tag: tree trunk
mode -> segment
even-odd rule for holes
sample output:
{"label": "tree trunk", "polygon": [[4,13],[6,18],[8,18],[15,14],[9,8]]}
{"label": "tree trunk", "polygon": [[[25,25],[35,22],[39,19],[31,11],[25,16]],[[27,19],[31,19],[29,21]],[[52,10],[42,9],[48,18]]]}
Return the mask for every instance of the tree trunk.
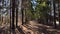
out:
{"label": "tree trunk", "polygon": [[18,0],[16,2],[16,28],[18,25]]}
{"label": "tree trunk", "polygon": [[16,28],[15,27],[14,22],[14,18],[15,14],[14,16],[15,10],[15,0],[12,0],[12,29]]}
{"label": "tree trunk", "polygon": [[54,25],[56,29],[56,17],[55,6],[55,1],[53,1],[53,5],[54,11]]}
{"label": "tree trunk", "polygon": [[58,0],[58,5],[59,17],[59,29],[60,27],[60,0]]}

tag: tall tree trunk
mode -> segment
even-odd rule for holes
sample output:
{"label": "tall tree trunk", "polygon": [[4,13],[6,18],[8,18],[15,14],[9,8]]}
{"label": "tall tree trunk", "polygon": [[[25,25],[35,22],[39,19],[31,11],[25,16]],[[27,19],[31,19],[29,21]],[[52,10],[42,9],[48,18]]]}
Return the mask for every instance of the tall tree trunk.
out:
{"label": "tall tree trunk", "polygon": [[22,26],[24,24],[23,20],[24,16],[23,11],[23,1],[25,0],[22,0],[21,8],[22,16]]}
{"label": "tall tree trunk", "polygon": [[22,8],[21,6],[22,16],[22,25],[26,23],[25,17],[26,11],[25,13],[26,9],[26,1],[28,0],[22,0],[22,5],[21,3]]}
{"label": "tall tree trunk", "polygon": [[[1,21],[1,8],[0,8],[0,21]],[[1,7],[1,6],[0,6]]]}
{"label": "tall tree trunk", "polygon": [[16,2],[16,28],[18,25],[18,0]]}
{"label": "tall tree trunk", "polygon": [[55,6],[55,1],[53,0],[53,4],[54,12],[54,25],[56,29],[56,17]]}
{"label": "tall tree trunk", "polygon": [[59,17],[59,27],[60,25],[60,0],[58,0],[58,5]]}
{"label": "tall tree trunk", "polygon": [[12,0],[12,29],[16,28],[15,27],[14,22],[14,18],[15,14],[14,16],[15,10],[15,0]]}

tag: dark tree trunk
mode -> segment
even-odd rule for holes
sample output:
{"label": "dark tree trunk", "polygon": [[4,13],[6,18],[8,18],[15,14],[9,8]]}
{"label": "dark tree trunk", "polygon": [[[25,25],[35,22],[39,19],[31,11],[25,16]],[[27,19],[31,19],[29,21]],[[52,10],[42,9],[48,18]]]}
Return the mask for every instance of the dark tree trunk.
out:
{"label": "dark tree trunk", "polygon": [[18,25],[18,1],[15,2],[17,2],[16,5],[16,28]]}
{"label": "dark tree trunk", "polygon": [[55,1],[53,1],[53,5],[54,11],[54,25],[56,29],[56,17],[55,6]]}
{"label": "dark tree trunk", "polygon": [[23,9],[21,9],[22,13],[22,26],[24,24],[23,17],[24,19]]}
{"label": "dark tree trunk", "polygon": [[15,27],[14,22],[14,18],[15,14],[14,16],[15,10],[15,0],[12,0],[12,29],[16,28]]}
{"label": "dark tree trunk", "polygon": [[16,10],[16,28],[18,25],[18,7]]}
{"label": "dark tree trunk", "polygon": [[[1,14],[0,14],[0,21],[1,21]],[[1,13],[1,8],[0,8],[0,13]],[[1,7],[1,6],[0,6]]]}
{"label": "dark tree trunk", "polygon": [[58,0],[58,5],[59,17],[59,29],[60,27],[60,0]]}
{"label": "dark tree trunk", "polygon": [[24,1],[26,0],[22,0],[21,8],[22,16],[22,25],[25,24],[24,19],[24,11],[23,13],[24,9]]}

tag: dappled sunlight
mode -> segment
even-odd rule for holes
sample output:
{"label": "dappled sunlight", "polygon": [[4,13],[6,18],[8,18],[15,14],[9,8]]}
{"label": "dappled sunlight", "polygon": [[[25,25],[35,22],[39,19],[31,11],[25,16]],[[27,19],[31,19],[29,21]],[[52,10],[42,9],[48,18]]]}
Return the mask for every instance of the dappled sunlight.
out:
{"label": "dappled sunlight", "polygon": [[56,21],[56,24],[59,25],[59,21]]}
{"label": "dappled sunlight", "polygon": [[[59,3],[60,5],[60,1],[58,0],[0,0],[0,34],[60,34],[60,11],[59,13],[60,8],[58,7],[60,7]],[[57,1],[58,1],[58,2],[57,3]]]}

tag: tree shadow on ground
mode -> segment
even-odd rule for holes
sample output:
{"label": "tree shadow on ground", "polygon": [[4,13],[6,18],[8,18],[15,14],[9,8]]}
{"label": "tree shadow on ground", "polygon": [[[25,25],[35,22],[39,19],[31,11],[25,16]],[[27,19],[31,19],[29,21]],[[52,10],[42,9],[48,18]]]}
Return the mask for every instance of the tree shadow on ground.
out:
{"label": "tree shadow on ground", "polygon": [[3,28],[0,28],[0,34],[8,34],[8,30]]}
{"label": "tree shadow on ground", "polygon": [[[0,34],[13,34],[17,34],[16,29],[18,30],[20,34],[25,34],[19,26],[16,26],[18,27],[14,29],[8,28],[10,29],[0,28]],[[9,30],[9,33],[8,32]]]}
{"label": "tree shadow on ground", "polygon": [[14,29],[10,31],[13,33],[11,34],[16,34],[15,29]]}
{"label": "tree shadow on ground", "polygon": [[21,34],[25,34],[22,29],[18,26],[17,27],[17,28],[20,33]]}

